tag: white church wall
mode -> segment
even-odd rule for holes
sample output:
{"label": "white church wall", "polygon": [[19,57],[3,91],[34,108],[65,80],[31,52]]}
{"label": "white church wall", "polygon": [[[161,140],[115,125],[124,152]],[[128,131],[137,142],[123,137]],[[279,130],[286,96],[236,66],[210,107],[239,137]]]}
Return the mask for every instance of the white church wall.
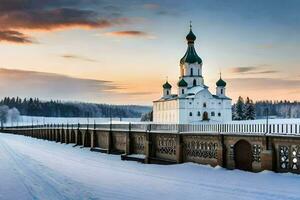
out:
{"label": "white church wall", "polygon": [[154,123],[178,123],[178,105],[176,100],[172,100],[170,101],[165,101],[155,102],[153,108],[153,119]]}

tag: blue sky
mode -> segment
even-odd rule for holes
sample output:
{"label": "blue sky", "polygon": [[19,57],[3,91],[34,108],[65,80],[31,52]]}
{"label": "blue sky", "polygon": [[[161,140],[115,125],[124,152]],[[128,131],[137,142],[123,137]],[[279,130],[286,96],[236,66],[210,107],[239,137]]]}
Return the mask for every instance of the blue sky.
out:
{"label": "blue sky", "polygon": [[0,76],[2,81],[0,82],[1,96],[38,97],[42,99],[56,99],[93,102],[143,104],[149,105],[161,95],[161,87],[167,75],[175,91],[179,73],[179,61],[186,49],[185,35],[187,34],[190,20],[193,24],[193,30],[197,37],[195,45],[197,51],[204,63],[203,69],[205,82],[213,93],[220,70],[228,83],[228,95],[234,99],[241,95],[257,100],[272,99],[281,99],[300,100],[300,90],[299,50],[300,42],[300,1],[295,0],[283,1],[223,1],[215,0],[161,1],[73,0],[41,1],[35,0],[0,0],[0,55],[1,65]]}

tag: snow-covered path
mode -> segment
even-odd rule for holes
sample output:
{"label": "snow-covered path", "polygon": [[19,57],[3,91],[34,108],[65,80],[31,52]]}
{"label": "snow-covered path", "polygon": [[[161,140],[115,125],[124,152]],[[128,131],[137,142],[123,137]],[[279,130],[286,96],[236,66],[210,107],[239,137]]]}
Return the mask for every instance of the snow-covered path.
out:
{"label": "snow-covered path", "polygon": [[300,199],[300,176],[291,174],[277,174],[272,172],[250,173],[237,170],[230,171],[220,168],[213,168],[190,163],[170,166],[146,165],[133,162],[121,161],[119,156],[91,152],[87,149],[74,148],[70,145],[61,144],[15,135],[0,134],[0,200],[13,199],[41,199],[45,200],[52,199],[147,199]]}

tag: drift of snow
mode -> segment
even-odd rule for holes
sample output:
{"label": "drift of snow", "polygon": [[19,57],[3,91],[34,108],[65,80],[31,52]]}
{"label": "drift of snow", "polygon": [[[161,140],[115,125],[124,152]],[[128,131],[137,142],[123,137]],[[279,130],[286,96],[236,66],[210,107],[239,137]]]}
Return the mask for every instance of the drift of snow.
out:
{"label": "drift of snow", "polygon": [[300,199],[300,176],[293,174],[278,174],[271,172],[253,173],[236,170],[228,170],[218,167],[214,168],[207,166],[189,163],[165,166],[159,165],[148,165],[130,161],[121,161],[119,156],[92,152],[87,148],[82,149],[78,147],[74,148],[70,145],[62,144],[16,135],[0,134],[0,199],[20,199],[24,200],[37,199],[53,200],[58,199],[118,199],[122,200],[143,199],[200,199],[204,200],[229,199],[247,200],[252,199]]}
{"label": "drift of snow", "polygon": [[5,126],[11,126],[32,125],[55,124],[75,124],[79,123],[81,124],[108,123],[112,120],[112,123],[123,123],[136,122],[140,122],[140,118],[111,118],[113,119],[107,118],[103,118],[97,117],[93,118],[67,117],[44,117],[24,116],[20,116],[18,120],[19,121],[13,121],[8,120]]}

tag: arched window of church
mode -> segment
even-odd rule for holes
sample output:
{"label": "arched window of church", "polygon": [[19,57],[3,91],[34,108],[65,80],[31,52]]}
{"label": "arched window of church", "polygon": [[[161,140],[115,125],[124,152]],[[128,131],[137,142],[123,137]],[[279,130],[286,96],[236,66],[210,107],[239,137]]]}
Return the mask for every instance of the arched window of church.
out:
{"label": "arched window of church", "polygon": [[221,115],[221,113],[218,113],[219,118]]}
{"label": "arched window of church", "polygon": [[221,94],[223,94],[223,89],[221,89]]}
{"label": "arched window of church", "polygon": [[203,121],[208,121],[209,120],[208,115],[208,113],[206,112],[204,112],[202,118]]}
{"label": "arched window of church", "polygon": [[199,110],[197,114],[199,116],[201,116],[201,114]]}
{"label": "arched window of church", "polygon": [[182,94],[184,94],[184,89],[182,89]]}
{"label": "arched window of church", "polygon": [[200,76],[200,70],[198,68],[198,76]]}
{"label": "arched window of church", "polygon": [[192,112],[191,113],[190,111],[189,116],[192,116]]}
{"label": "arched window of church", "polygon": [[190,71],[190,75],[193,76],[193,68],[191,68]]}
{"label": "arched window of church", "polygon": [[206,108],[207,107],[206,103],[203,103],[203,107]]}
{"label": "arched window of church", "polygon": [[169,91],[167,89],[167,95],[169,95]]}
{"label": "arched window of church", "polygon": [[197,84],[196,79],[194,79],[193,82],[193,86],[196,86]]}

